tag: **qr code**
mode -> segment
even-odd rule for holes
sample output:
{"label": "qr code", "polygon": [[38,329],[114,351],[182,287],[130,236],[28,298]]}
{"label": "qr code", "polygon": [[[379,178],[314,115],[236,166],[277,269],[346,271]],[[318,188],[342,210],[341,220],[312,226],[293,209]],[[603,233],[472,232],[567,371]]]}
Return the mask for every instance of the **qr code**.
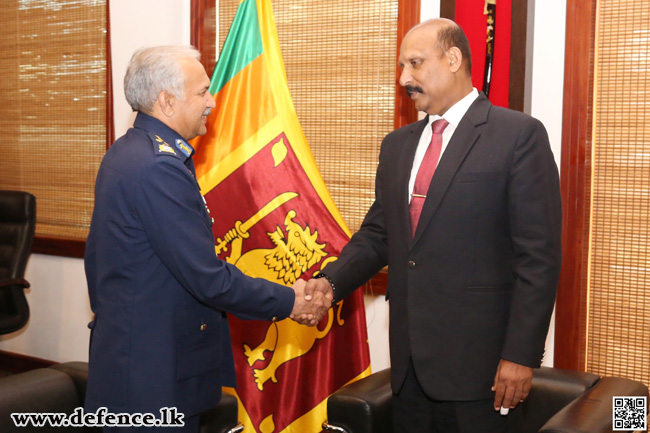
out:
{"label": "qr code", "polygon": [[647,397],[639,397],[615,396],[613,399],[613,431],[619,431],[640,430],[645,431],[647,428]]}

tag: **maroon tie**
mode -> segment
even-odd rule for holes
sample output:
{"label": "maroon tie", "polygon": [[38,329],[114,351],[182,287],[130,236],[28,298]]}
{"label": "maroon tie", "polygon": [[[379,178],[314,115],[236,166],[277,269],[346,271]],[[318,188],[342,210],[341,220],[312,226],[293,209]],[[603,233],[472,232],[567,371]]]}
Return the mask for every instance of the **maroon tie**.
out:
{"label": "maroon tie", "polygon": [[437,165],[441,150],[442,144],[442,133],[449,123],[445,119],[440,119],[433,122],[432,127],[433,132],[431,141],[426,151],[416,177],[410,203],[410,218],[412,233],[413,238],[414,236],[429,186]]}

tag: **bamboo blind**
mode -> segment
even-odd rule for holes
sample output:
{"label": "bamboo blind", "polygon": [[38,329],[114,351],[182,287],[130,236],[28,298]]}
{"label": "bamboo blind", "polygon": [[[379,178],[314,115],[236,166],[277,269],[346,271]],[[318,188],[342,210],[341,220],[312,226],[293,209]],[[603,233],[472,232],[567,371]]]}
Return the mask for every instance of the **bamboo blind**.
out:
{"label": "bamboo blind", "polygon": [[613,375],[631,378],[650,384],[650,83],[650,1],[599,0],[596,40],[593,146],[591,203],[592,207],[591,223],[587,362],[587,370],[603,375]]}
{"label": "bamboo blind", "polygon": [[105,152],[106,132],[106,0],[4,0],[0,23],[0,84],[3,100],[0,110],[0,189],[24,190],[33,193],[37,199],[37,236],[82,240],[87,236],[93,204],[95,178],[101,158]]}
{"label": "bamboo blind", "polygon": [[[307,0],[273,0],[273,9],[290,90],[299,119],[325,182],[351,232],[357,231],[374,198],[374,182],[381,140],[393,127],[394,119],[398,0],[351,0],[343,2],[327,2]],[[219,46],[222,47],[240,0],[219,0]]]}

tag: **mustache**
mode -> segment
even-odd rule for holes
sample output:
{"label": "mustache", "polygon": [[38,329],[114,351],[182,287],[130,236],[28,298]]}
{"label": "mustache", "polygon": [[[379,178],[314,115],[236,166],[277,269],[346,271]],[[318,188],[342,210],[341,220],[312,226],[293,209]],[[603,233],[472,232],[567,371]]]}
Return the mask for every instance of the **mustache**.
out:
{"label": "mustache", "polygon": [[212,110],[211,108],[207,108],[203,113],[203,116],[208,116],[210,115]]}
{"label": "mustache", "polygon": [[423,93],[423,89],[421,87],[417,86],[415,86],[407,85],[405,88],[406,91],[409,96],[410,97],[413,93],[417,92],[419,93]]}

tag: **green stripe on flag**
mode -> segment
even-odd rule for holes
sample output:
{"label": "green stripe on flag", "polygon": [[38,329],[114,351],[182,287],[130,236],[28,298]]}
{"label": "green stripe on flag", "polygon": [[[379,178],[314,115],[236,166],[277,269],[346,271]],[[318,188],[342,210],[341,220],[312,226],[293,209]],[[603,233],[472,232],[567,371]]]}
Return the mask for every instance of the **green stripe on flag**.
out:
{"label": "green stripe on flag", "polygon": [[228,82],[257,57],[263,53],[263,47],[258,18],[256,0],[245,0],[240,4],[238,8],[214,71],[211,81],[210,92],[213,96]]}

